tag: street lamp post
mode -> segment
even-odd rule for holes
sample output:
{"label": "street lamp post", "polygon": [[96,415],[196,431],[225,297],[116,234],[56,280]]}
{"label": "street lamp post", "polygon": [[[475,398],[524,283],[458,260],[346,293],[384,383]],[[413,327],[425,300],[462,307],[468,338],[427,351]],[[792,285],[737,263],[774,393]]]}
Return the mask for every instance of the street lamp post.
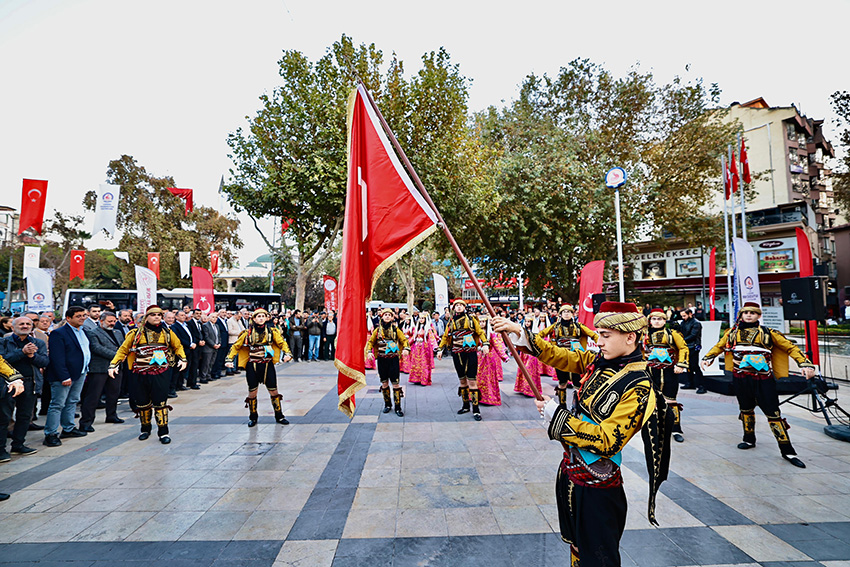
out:
{"label": "street lamp post", "polygon": [[618,258],[619,286],[619,302],[625,302],[624,279],[623,250],[622,245],[622,236],[620,206],[619,188],[625,184],[626,180],[626,173],[624,169],[619,167],[615,167],[608,171],[605,178],[606,186],[615,190],[615,205],[616,227]]}

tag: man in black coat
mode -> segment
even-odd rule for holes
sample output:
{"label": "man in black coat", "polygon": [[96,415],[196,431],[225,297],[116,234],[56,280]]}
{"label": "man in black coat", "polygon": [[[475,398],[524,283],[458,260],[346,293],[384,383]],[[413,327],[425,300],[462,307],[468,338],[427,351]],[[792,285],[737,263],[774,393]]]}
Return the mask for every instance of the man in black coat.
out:
{"label": "man in black coat", "polygon": [[189,364],[186,379],[187,386],[192,389],[200,389],[198,381],[201,357],[201,349],[205,344],[202,334],[202,323],[201,319],[202,313],[200,309],[194,309],[191,317],[186,322],[193,341],[196,345],[192,362]]}
{"label": "man in black coat", "polygon": [[[15,418],[15,425],[12,431],[11,453],[23,455],[34,453],[38,450],[25,446],[25,439],[36,402],[36,391],[40,391],[43,382],[42,369],[48,365],[49,361],[46,342],[32,336],[33,324],[30,318],[20,317],[13,321],[13,333],[0,341],[0,356],[23,377],[24,391],[14,398]],[[5,425],[0,425],[0,453],[5,453],[8,419],[4,419]]]}
{"label": "man in black coat", "polygon": [[[187,314],[183,311],[176,312],[176,322],[171,328],[180,340],[184,350],[187,360],[187,367],[182,371],[172,373],[178,377],[173,382],[173,387],[170,394],[176,396],[176,390],[186,390],[191,386],[189,383],[189,371],[196,363],[196,358],[197,344],[192,335],[190,326],[187,322]],[[199,389],[199,386],[195,385],[195,389]]]}
{"label": "man in black coat", "polygon": [[220,338],[220,347],[216,352],[216,358],[213,364],[211,375],[212,380],[220,379],[224,370],[225,360],[229,350],[228,339],[228,331],[225,316],[227,312],[223,309],[219,311],[215,324],[218,330],[218,334]]}
{"label": "man in black coat", "polygon": [[211,378],[212,367],[215,361],[218,349],[220,351],[222,337],[217,325],[217,314],[212,314],[208,317],[202,314],[202,344],[199,369],[200,382],[204,384],[208,383]]}
{"label": "man in black coat", "polygon": [[679,325],[679,329],[689,350],[689,373],[690,381],[681,388],[686,389],[691,389],[696,388],[696,394],[705,394],[706,390],[703,384],[703,376],[699,365],[701,345],[701,338],[702,328],[701,324],[693,315],[689,309],[683,309],[679,312],[681,319]]}
{"label": "man in black coat", "polygon": [[104,311],[100,315],[98,328],[87,331],[90,346],[91,358],[81,403],[81,415],[78,429],[85,432],[94,432],[93,424],[98,403],[103,391],[106,396],[106,423],[124,423],[123,419],[119,418],[117,414],[117,404],[123,377],[120,372],[115,378],[109,378],[107,371],[112,360],[121,344],[120,339],[120,332],[115,331],[116,315],[110,311]]}

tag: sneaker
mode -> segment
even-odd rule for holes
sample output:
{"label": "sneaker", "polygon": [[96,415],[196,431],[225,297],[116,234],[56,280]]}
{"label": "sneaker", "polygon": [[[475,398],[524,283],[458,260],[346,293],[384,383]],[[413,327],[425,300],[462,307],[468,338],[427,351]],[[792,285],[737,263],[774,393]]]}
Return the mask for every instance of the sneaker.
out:
{"label": "sneaker", "polygon": [[11,457],[8,451],[3,450],[0,454],[0,463],[8,462],[11,461]]}
{"label": "sneaker", "polygon": [[42,444],[49,447],[57,447],[63,445],[58,435],[54,434],[52,435],[46,435]]}
{"label": "sneaker", "polygon": [[59,436],[61,440],[61,438],[70,438],[85,437],[88,433],[77,428],[73,428],[72,430],[66,431],[62,431]]}
{"label": "sneaker", "polygon": [[18,448],[12,448],[11,453],[17,455],[30,455],[36,453],[38,450],[24,445]]}
{"label": "sneaker", "polygon": [[684,438],[683,434],[676,432],[675,431],[672,435],[674,440],[679,443],[680,443],[684,442]]}

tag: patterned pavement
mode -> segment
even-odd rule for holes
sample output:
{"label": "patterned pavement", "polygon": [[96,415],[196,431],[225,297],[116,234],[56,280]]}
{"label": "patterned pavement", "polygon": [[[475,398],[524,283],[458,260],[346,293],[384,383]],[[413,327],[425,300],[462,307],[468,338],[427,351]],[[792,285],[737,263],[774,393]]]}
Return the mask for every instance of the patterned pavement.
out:
{"label": "patterned pavement", "polygon": [[[226,378],[172,400],[172,445],[137,441],[137,423],[104,424],[99,414],[95,433],[53,449],[42,447],[40,432],[30,432],[28,440],[40,452],[0,465],[0,491],[13,493],[11,499],[0,504],[0,565],[79,566],[109,565],[230,566],[489,566],[568,565],[568,547],[559,540],[553,482],[561,451],[548,439],[530,399],[513,393],[514,363],[506,364],[501,407],[482,407],[483,421],[476,424],[469,415],[457,416],[456,382],[449,359],[439,362],[432,387],[407,387],[405,418],[382,413],[375,372],[370,370],[369,388],[358,396],[358,411],[351,422],[336,410],[335,373],[329,362],[288,364],[278,368],[289,426],[275,424],[266,392],[260,394],[261,424],[247,429],[244,405],[245,385],[241,377]],[[657,513],[661,528],[651,528],[645,517],[647,483],[640,439],[634,440],[624,453],[624,477],[629,504],[627,530],[622,542],[623,566],[753,565],[850,567],[850,445],[822,434],[823,421],[800,409],[782,406],[792,426],[790,436],[808,469],[797,469],[781,459],[763,416],[757,416],[758,447],[745,453],[735,448],[741,433],[734,399],[712,394],[701,396],[683,391],[685,443],[674,445],[670,479],[662,485]],[[544,376],[544,388],[551,392],[553,381]],[[132,417],[123,404],[122,417]]]}

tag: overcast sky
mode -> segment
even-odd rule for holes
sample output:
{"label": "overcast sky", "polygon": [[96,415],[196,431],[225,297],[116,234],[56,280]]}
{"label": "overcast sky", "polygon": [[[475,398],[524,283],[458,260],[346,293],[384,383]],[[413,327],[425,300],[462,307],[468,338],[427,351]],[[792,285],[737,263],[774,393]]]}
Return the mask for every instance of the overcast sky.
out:
{"label": "overcast sky", "polygon": [[[298,49],[314,61],[345,32],[358,43],[373,43],[389,57],[394,50],[413,73],[423,53],[444,46],[471,80],[470,107],[473,111],[512,100],[529,72],[554,74],[575,57],[589,58],[621,76],[636,62],[663,83],[678,75],[719,83],[725,104],[763,97],[773,106],[795,105],[810,117],[827,119],[829,139],[838,141],[828,95],[850,88],[846,35],[850,1],[826,0],[814,3],[729,1],[699,2],[473,2],[434,0],[429,2],[282,0],[142,0],[0,0],[0,204],[20,207],[21,178],[49,179],[47,211],[80,212],[83,193],[104,182],[108,161],[128,153],[155,175],[173,175],[178,186],[195,189],[195,203],[218,207],[217,187],[221,176],[231,165],[225,138],[259,108],[258,96],[278,84],[277,63],[282,50]],[[242,220],[244,247],[238,254],[244,264],[267,251],[249,222]],[[117,245],[102,235],[88,243],[91,248]]]}

